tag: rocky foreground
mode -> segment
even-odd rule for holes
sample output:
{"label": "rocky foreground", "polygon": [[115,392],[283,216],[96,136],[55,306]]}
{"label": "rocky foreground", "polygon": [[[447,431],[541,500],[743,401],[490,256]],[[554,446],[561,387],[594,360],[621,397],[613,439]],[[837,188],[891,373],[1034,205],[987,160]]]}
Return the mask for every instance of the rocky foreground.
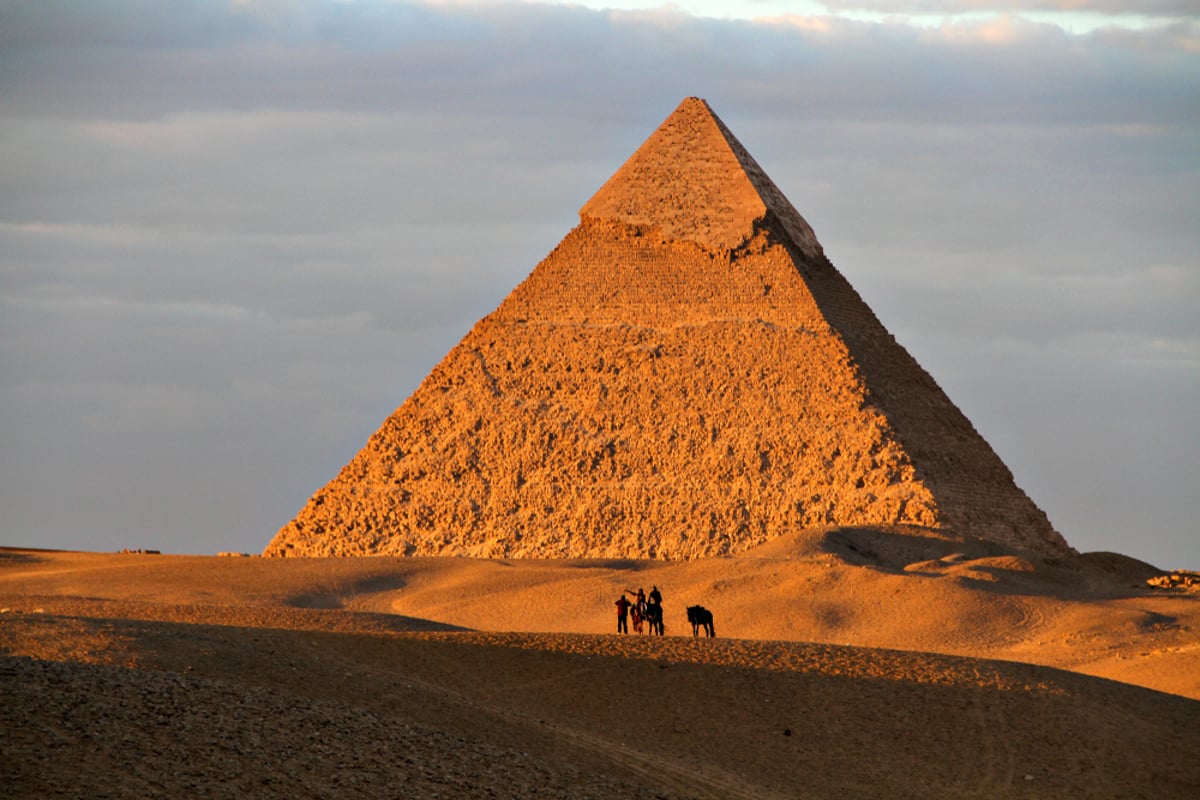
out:
{"label": "rocky foreground", "polygon": [[[651,798],[658,797],[1131,797],[1186,793],[1196,780],[1196,702],[1103,681],[1024,665],[829,646],[604,636],[437,634],[340,634],[39,617],[15,625],[74,636],[127,665],[98,664],[84,651],[79,662],[12,657],[0,659],[4,751],[3,784],[11,796],[466,797]],[[14,649],[12,621],[5,623],[6,649]]]}
{"label": "rocky foreground", "polygon": [[[849,641],[870,639],[872,624],[854,626],[869,606],[889,603],[867,569],[834,557],[740,560],[678,565],[471,561],[467,559],[270,559],[0,552],[0,797],[557,797],[561,798],[1130,797],[1188,796],[1200,782],[1200,701],[1044,666],[865,646],[753,638],[737,612],[716,602],[719,639],[694,639],[679,618],[690,579],[711,587],[707,569],[754,576],[754,583],[805,581],[819,572],[850,586],[839,631]],[[1147,589],[1101,596],[1081,578],[1071,597],[1044,598],[991,583],[974,605],[967,594],[945,594],[995,559],[937,577],[933,563],[901,578],[911,586],[892,608],[893,625],[955,596],[976,624],[959,626],[955,648],[970,649],[960,632],[977,628],[976,652],[994,649],[1010,618],[989,622],[982,610],[1020,599],[1033,614],[1015,647],[1067,651],[1079,638],[1132,660],[1197,674],[1191,629],[1196,595]],[[663,584],[671,614],[666,638],[543,630],[554,615],[526,614],[529,585],[542,595],[586,593],[590,580],[614,588],[648,578]],[[543,631],[462,630],[487,600],[494,618]],[[426,615],[372,612],[365,607],[406,599]],[[1131,617],[1124,603],[1157,604],[1158,617]],[[804,618],[812,598],[791,594],[795,617]],[[1125,630],[1129,619],[1158,620],[1159,629]],[[1154,644],[1180,651],[1167,663],[1150,654]],[[1091,611],[1055,618],[1055,606],[1088,606]]]}

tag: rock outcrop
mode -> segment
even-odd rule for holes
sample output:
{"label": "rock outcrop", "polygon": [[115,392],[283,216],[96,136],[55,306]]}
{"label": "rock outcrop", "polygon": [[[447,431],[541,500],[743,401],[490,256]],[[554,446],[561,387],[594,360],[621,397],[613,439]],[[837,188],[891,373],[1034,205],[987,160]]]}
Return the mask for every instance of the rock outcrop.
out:
{"label": "rock outcrop", "polygon": [[910,526],[948,530],[1050,555],[1071,551],[1041,510],[1015,485],[1010,471],[934,381],[894,339],[826,257],[813,231],[703,100],[689,97],[581,209],[581,221],[491,315],[479,321],[356,455],[271,541],[264,555],[466,555],[490,557],[688,558],[742,552],[789,531],[816,526]]}
{"label": "rock outcrop", "polygon": [[1184,570],[1177,570],[1172,572],[1156,576],[1149,579],[1145,582],[1153,588],[1164,589],[1182,589],[1187,591],[1200,592],[1200,572]]}

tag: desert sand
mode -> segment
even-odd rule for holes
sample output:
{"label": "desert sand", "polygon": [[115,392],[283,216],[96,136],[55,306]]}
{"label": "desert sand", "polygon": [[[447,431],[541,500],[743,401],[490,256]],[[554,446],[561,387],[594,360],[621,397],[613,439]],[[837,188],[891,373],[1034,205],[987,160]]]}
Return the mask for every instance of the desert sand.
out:
{"label": "desert sand", "polygon": [[[7,797],[561,797],[565,798],[1184,797],[1200,786],[1200,596],[1185,589],[1151,589],[1151,566],[1108,553],[1059,560],[1003,549],[992,543],[873,530],[830,529],[782,537],[743,556],[678,562],[630,560],[498,560],[394,557],[281,559],[0,550],[0,795]],[[664,593],[667,636],[616,635],[614,603],[621,591],[654,585]],[[717,639],[693,638],[683,609],[696,602],[714,611]]]}

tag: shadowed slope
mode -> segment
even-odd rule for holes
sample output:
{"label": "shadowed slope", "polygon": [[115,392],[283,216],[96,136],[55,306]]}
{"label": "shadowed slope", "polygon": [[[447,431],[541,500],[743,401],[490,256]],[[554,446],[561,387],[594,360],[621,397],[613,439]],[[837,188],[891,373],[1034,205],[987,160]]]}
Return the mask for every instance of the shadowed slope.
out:
{"label": "shadowed slope", "polygon": [[[1197,701],[1026,664],[851,646],[878,631],[927,645],[950,636],[969,655],[991,650],[1006,630],[1051,658],[1063,649],[1052,614],[1075,614],[1065,604],[1090,606],[1095,630],[1069,625],[1075,639],[1166,673],[1196,673],[1195,655],[1170,666],[1138,652],[1164,645],[1197,625],[1193,595],[1124,587],[1130,606],[1118,609],[1121,586],[1093,573],[1048,580],[1037,557],[1020,567],[1022,593],[969,591],[971,565],[995,570],[1004,554],[996,544],[871,531],[835,531],[781,537],[742,557],[673,562],[434,559],[271,559],[0,551],[0,796],[291,798],[555,797],[582,800],[693,798],[1184,797],[1199,781]],[[666,637],[611,635],[611,597],[622,588],[644,582],[664,588],[669,619]],[[715,607],[720,639],[692,639],[681,620],[688,597]],[[793,622],[824,625],[837,644],[747,640],[747,632],[779,634]],[[429,620],[468,620],[490,623],[491,630],[433,632]],[[1152,629],[1121,630],[1151,605],[1158,610]],[[362,611],[401,606],[422,610],[406,619]],[[1073,594],[1042,598],[1029,593],[1040,583],[1043,591],[1075,583]],[[544,632],[564,621],[587,633]],[[841,551],[873,567],[853,566],[833,554]],[[326,608],[296,608],[297,600]]]}
{"label": "shadowed slope", "polygon": [[481,320],[344,468],[267,546],[266,555],[352,555],[356,554],[687,558],[741,552],[788,531],[823,525],[900,525],[950,529],[1045,553],[1068,553],[1069,548],[962,414],[889,334],[824,256],[810,228],[702,99],[688,98],[581,210],[581,222],[492,315]]}
{"label": "shadowed slope", "polygon": [[802,641],[914,650],[1038,663],[1137,684],[1200,699],[1200,595],[1194,591],[1150,589],[1145,576],[1161,572],[1128,559],[1114,571],[1112,553],[1054,559],[1014,552],[991,542],[897,530],[839,528],[783,535],[740,556],[673,562],[623,559],[564,561],[533,559],[406,558],[238,559],[190,556],[134,556],[115,554],[0,552],[0,632],[45,615],[168,621],[197,625],[228,625],[364,633],[461,629],[595,634],[613,631],[613,601],[623,589],[659,585],[665,597],[667,636],[691,636],[684,609],[697,602],[714,611],[721,638]]}

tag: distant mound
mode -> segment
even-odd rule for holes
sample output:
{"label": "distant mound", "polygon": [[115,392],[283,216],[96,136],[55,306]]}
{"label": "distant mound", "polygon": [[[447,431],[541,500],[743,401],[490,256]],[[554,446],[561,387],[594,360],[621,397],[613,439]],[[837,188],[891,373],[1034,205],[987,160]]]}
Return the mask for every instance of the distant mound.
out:
{"label": "distant mound", "polygon": [[784,561],[834,559],[847,566],[864,567],[890,574],[956,578],[1001,589],[1033,594],[1072,596],[1085,592],[1118,593],[1125,580],[1096,564],[1073,555],[1046,555],[974,537],[957,536],[940,530],[905,527],[838,527],[802,531],[781,536],[746,553],[745,558]]}
{"label": "distant mound", "polygon": [[897,342],[826,257],[811,228],[703,100],[687,98],[580,211],[581,221],[495,312],[480,320],[357,454],[270,542],[264,555],[463,555],[490,557],[688,559],[745,552],[788,532],[828,527],[935,530],[1049,555],[1072,552],[1041,510],[1016,486],[1009,470],[937,384]]}
{"label": "distant mound", "polygon": [[782,535],[747,552],[747,556],[752,558],[793,559],[833,554],[850,564],[902,570],[913,564],[945,557],[974,557],[1011,552],[1006,548],[982,540],[953,535],[943,530],[898,526],[859,527],[850,526],[810,529]]}
{"label": "distant mound", "polygon": [[1120,581],[1135,584],[1143,584],[1150,578],[1163,574],[1162,570],[1148,563],[1129,556],[1112,552],[1099,551],[1079,554],[1080,560],[1094,570],[1105,573]]}

